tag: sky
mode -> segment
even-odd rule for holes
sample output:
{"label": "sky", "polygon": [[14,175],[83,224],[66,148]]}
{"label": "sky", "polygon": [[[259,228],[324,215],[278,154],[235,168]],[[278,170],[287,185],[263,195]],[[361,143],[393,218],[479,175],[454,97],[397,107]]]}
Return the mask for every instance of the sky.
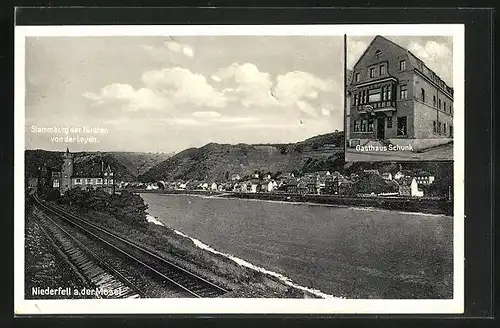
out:
{"label": "sky", "polygon": [[[426,64],[431,69],[442,78],[445,83],[449,86],[453,86],[453,38],[450,36],[384,36],[384,37],[409,50]],[[355,64],[374,38],[376,36],[347,36],[347,68],[352,69]]]}
{"label": "sky", "polygon": [[[94,151],[178,152],[191,147],[200,147],[210,142],[225,143],[263,143],[296,142],[317,135],[343,129],[343,36],[318,37],[314,36],[168,36],[160,37],[26,37],[25,86],[26,148],[31,149]],[[57,133],[48,132],[42,128],[57,128]],[[88,132],[84,127],[96,129]]]}

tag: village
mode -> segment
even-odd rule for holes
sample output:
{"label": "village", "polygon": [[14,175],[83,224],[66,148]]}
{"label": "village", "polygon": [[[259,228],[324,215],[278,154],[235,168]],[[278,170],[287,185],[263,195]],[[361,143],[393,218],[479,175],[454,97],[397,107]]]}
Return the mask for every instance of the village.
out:
{"label": "village", "polygon": [[[180,179],[145,183],[141,182],[118,182],[116,190],[127,189],[165,192],[172,191],[187,192],[191,191],[238,193],[265,193],[311,195],[334,195],[356,197],[436,197],[436,192],[430,187],[437,181],[435,176],[423,170],[400,170],[394,174],[389,172],[381,173],[377,170],[363,170],[346,176],[336,171],[320,171],[301,175],[289,172],[285,173],[264,173],[257,171],[250,175],[242,176],[236,173],[232,174],[223,174],[224,178],[211,180],[184,180]],[[452,197],[445,191],[438,196],[448,198]]]}

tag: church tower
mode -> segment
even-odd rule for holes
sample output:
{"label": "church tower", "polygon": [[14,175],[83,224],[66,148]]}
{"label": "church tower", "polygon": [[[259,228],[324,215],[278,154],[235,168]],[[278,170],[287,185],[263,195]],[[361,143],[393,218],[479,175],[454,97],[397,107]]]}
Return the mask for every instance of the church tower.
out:
{"label": "church tower", "polygon": [[73,174],[73,155],[70,153],[68,147],[63,157],[63,161],[61,181],[60,190],[61,194],[65,194],[64,193],[72,188],[71,179],[71,178]]}

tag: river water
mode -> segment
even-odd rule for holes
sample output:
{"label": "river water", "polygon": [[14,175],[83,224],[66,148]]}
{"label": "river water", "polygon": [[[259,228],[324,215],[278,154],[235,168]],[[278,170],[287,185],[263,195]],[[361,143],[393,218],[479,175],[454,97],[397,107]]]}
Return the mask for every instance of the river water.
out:
{"label": "river water", "polygon": [[186,195],[145,194],[140,194],[149,206],[148,212],[164,224],[204,243],[221,252],[234,255],[255,265],[286,276],[299,285],[320,290],[324,293],[337,297],[398,299],[403,298],[452,298],[453,242],[453,219],[448,216],[398,212],[383,210],[327,206],[323,205],[286,203],[255,200],[231,199]]}

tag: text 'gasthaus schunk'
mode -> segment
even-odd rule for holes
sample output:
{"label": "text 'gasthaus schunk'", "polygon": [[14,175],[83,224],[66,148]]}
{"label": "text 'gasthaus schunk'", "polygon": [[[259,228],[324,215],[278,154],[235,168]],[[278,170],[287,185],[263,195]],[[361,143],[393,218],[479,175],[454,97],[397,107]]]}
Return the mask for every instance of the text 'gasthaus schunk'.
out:
{"label": "text 'gasthaus schunk'", "polygon": [[[93,135],[105,135],[109,132],[107,128],[95,127],[84,126],[80,127],[76,126],[64,127],[40,127],[34,125],[30,127],[30,131],[35,134],[51,134],[50,141],[56,143],[97,143],[100,141]],[[80,135],[85,134],[87,135]]]}
{"label": "text 'gasthaus schunk'", "polygon": [[77,288],[66,287],[50,288],[32,287],[32,296],[77,296],[107,297],[118,296],[122,294],[121,288],[109,289],[97,288],[93,289],[85,288],[75,289]]}

